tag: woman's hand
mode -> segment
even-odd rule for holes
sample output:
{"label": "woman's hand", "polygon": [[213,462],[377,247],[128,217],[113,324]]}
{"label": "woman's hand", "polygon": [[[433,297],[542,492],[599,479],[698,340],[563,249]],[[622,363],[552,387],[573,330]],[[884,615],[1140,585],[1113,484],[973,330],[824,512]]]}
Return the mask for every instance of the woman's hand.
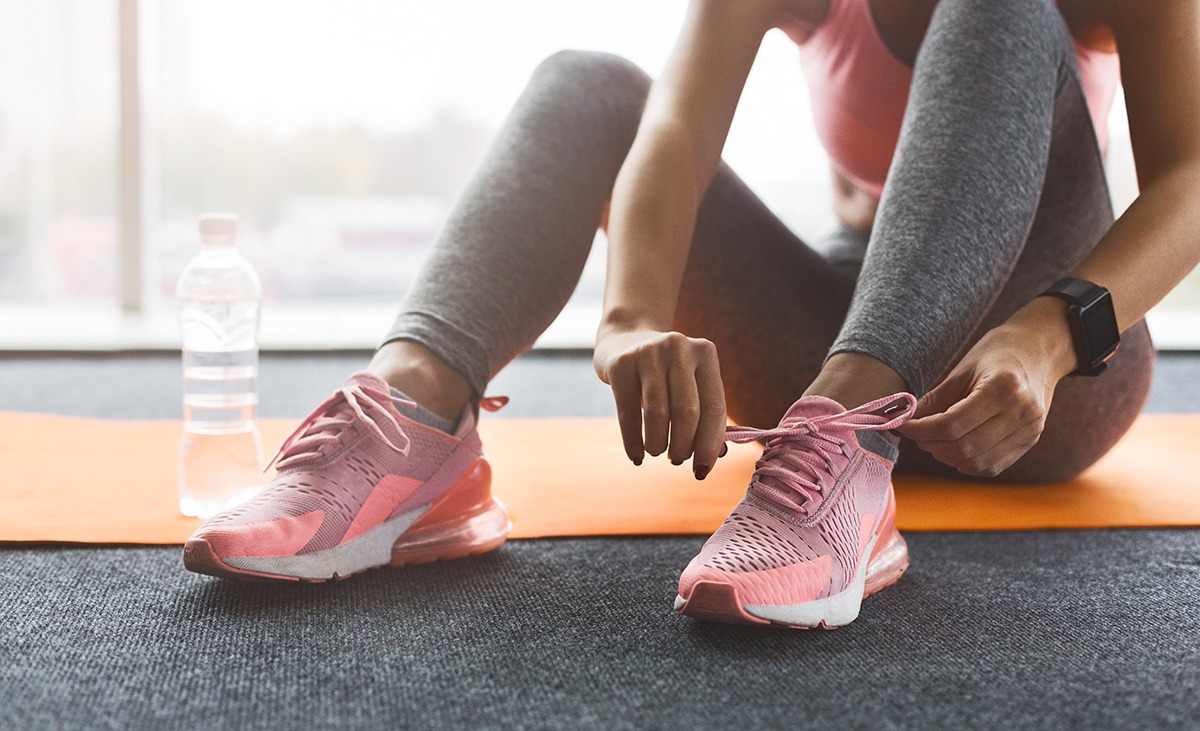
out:
{"label": "woman's hand", "polygon": [[697,479],[704,479],[722,452],[726,420],[724,393],[716,349],[713,343],[705,339],[691,338],[677,332],[662,332],[649,329],[604,332],[597,340],[594,362],[597,375],[613,389],[625,451],[634,464],[640,465],[645,452],[657,456],[665,451],[676,466],[693,457],[693,471]]}
{"label": "woman's hand", "polygon": [[915,417],[897,431],[940,461],[968,475],[994,477],[1009,467],[1037,443],[1043,429],[1057,382],[1075,367],[1075,355],[1063,312],[1063,303],[1042,297],[1009,321],[985,334],[937,387],[920,400]]}

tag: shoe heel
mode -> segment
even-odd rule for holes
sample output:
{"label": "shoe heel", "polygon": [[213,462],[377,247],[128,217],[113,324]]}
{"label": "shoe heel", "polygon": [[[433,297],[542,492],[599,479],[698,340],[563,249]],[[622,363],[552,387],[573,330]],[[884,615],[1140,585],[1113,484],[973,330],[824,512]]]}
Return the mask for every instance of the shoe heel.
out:
{"label": "shoe heel", "polygon": [[879,529],[877,542],[869,559],[864,587],[864,598],[896,582],[909,566],[908,545],[895,526],[896,510],[894,492],[889,488],[887,506]]}
{"label": "shoe heel", "polygon": [[503,504],[493,498],[488,499],[456,520],[411,530],[400,537],[391,549],[390,567],[424,563],[483,553],[497,548],[505,542],[512,525]]}
{"label": "shoe heel", "polygon": [[896,582],[910,565],[906,541],[893,526],[889,532],[881,535],[880,539],[885,541],[882,548],[875,551],[868,564],[864,587],[864,598]]}

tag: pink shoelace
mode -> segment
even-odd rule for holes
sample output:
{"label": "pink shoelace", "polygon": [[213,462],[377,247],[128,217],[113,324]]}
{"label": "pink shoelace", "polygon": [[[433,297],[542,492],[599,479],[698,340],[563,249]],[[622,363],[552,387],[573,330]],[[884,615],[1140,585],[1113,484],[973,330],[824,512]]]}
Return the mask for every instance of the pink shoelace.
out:
{"label": "pink shoelace", "polygon": [[845,435],[856,430],[885,431],[899,427],[911,417],[916,407],[916,398],[909,393],[900,393],[870,402],[845,412],[811,418],[785,417],[779,426],[770,429],[736,426],[726,427],[726,441],[742,443],[766,439],[764,451],[757,463],[751,485],[757,493],[788,508],[807,514],[817,509],[824,500],[824,490],[835,482],[832,454],[847,455]]}
{"label": "pink shoelace", "polygon": [[[390,393],[358,383],[342,386],[315,409],[286,439],[267,467],[277,463],[280,468],[323,457],[341,447],[343,437],[355,422],[361,423],[378,436],[388,447],[407,457],[411,442],[391,411],[382,404],[395,400]],[[397,444],[367,412],[384,420],[393,426],[403,444]],[[323,447],[330,447],[328,452]]]}
{"label": "pink shoelace", "polygon": [[[323,458],[340,448],[344,436],[355,422],[363,424],[395,452],[407,456],[411,445],[410,439],[391,411],[383,403],[413,403],[393,397],[390,392],[359,383],[352,383],[342,387],[317,407],[287,438],[263,471],[276,464],[281,468]],[[509,402],[507,396],[494,396],[481,399],[480,408],[492,412],[497,411]],[[377,421],[369,416],[368,412],[380,417],[392,426],[404,443],[398,444],[380,427]]]}

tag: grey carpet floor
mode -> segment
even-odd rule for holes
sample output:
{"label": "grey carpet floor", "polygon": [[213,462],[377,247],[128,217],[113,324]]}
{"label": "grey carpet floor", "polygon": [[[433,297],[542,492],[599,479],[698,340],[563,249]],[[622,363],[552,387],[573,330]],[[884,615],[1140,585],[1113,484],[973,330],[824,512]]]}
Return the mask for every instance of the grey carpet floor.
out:
{"label": "grey carpet floor", "polygon": [[[899,583],[866,602],[860,620],[836,632],[775,630],[697,623],[669,611],[676,577],[701,542],[699,537],[518,540],[485,557],[398,570],[381,570],[329,585],[284,587],[234,583],[186,573],[177,547],[3,546],[0,554],[0,728],[344,728],[1197,728],[1200,717],[1200,530],[910,534],[913,567]],[[0,408],[117,417],[172,417],[178,414],[178,374],[173,357],[0,357]],[[523,358],[498,380],[493,391],[515,396],[509,415],[611,413],[610,397],[594,381],[586,357]],[[263,414],[299,417],[364,360],[360,355],[263,359]],[[1200,411],[1200,357],[1164,357],[1150,408],[1160,411]]]}

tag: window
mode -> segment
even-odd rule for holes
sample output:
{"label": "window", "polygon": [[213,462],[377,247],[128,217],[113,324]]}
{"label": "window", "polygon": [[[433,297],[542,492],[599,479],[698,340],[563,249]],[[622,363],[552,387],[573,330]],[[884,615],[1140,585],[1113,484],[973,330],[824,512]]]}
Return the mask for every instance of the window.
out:
{"label": "window", "polygon": [[116,210],[117,151],[117,15],[115,3],[93,0],[0,0],[0,304],[115,305],[118,279],[118,218]]}
{"label": "window", "polygon": [[[562,47],[604,50],[628,57],[652,73],[661,68],[682,22],[687,0],[569,3],[529,0],[406,3],[369,0],[0,0],[0,346],[81,347],[174,346],[173,293],[176,278],[196,247],[195,216],[208,210],[232,211],[242,217],[242,246],[265,280],[264,344],[295,347],[368,346],[383,332],[446,215],[536,64]],[[725,157],[783,219],[809,241],[831,226],[826,158],[812,130],[796,48],[779,32],[765,40],[727,142]],[[604,243],[602,236],[552,343],[589,346],[600,302]],[[1156,337],[1167,345],[1187,344],[1186,321],[1200,306],[1200,273],[1194,273],[1157,312]],[[1113,112],[1111,172],[1119,209],[1136,194],[1122,105]],[[140,193],[122,207],[117,183],[133,171],[140,176]],[[37,312],[65,306],[69,315],[47,324]],[[136,305],[136,318],[119,318],[120,295]],[[140,105],[140,116],[121,118],[121,103]]]}
{"label": "window", "polygon": [[[529,0],[422,3],[249,0],[242,2],[156,2],[152,11],[157,62],[146,77],[152,169],[147,308],[169,308],[176,278],[194,249],[194,216],[205,210],[230,210],[242,217],[242,245],[263,276],[266,300],[264,321],[281,308],[371,307],[380,314],[373,336],[377,338],[418,270],[451,205],[470,177],[536,64],[562,47],[603,50],[623,55],[652,72],[661,67],[681,25],[686,0],[646,4],[634,0],[586,5]],[[808,112],[794,47],[781,36],[768,42],[738,118],[752,117],[750,133],[732,132],[728,151],[737,166],[783,214],[815,233],[826,223],[828,207],[811,201],[823,198],[827,175],[818,143],[804,131]],[[587,346],[594,332],[602,294],[603,237],[599,243],[553,342]],[[764,149],[763,127],[775,142]],[[796,164],[779,166],[782,155]]]}

